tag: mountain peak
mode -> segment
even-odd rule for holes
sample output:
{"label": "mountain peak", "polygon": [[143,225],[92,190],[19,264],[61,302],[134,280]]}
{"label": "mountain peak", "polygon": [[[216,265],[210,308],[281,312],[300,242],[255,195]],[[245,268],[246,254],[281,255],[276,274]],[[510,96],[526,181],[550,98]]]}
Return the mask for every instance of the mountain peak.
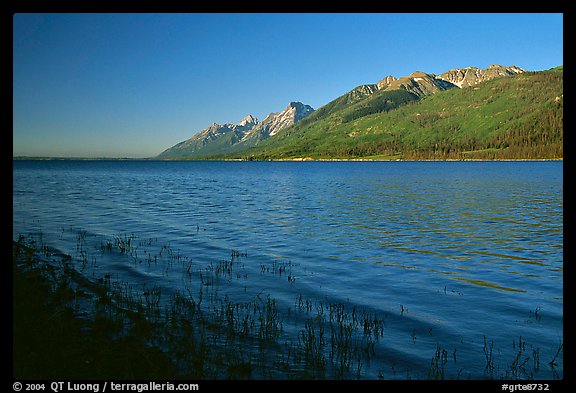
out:
{"label": "mountain peak", "polygon": [[275,135],[281,130],[294,124],[314,112],[314,109],[310,106],[297,101],[293,101],[288,103],[287,107],[283,111],[270,113],[255,127],[243,138],[243,141],[251,140],[255,143]]}
{"label": "mountain peak", "polygon": [[249,114],[238,123],[239,126],[253,126],[257,124],[258,122],[258,120],[256,118]]}
{"label": "mountain peak", "polygon": [[286,109],[291,108],[301,108],[305,105],[303,103],[296,101],[290,101]]}
{"label": "mountain peak", "polygon": [[513,75],[520,73],[526,72],[525,70],[516,66],[504,66],[496,64],[491,64],[484,70],[474,67],[458,68],[450,70],[436,77],[451,83],[461,88],[475,85],[481,82],[501,77]]}
{"label": "mountain peak", "polygon": [[386,91],[399,90],[397,89],[405,90],[419,97],[421,97],[439,92],[454,86],[443,81],[439,81],[432,75],[420,71],[416,71],[411,74],[400,78],[391,80],[388,85],[382,85],[381,90]]}
{"label": "mountain peak", "polygon": [[294,101],[289,103],[284,112],[288,111],[295,110],[295,114],[298,119],[297,121],[301,118],[303,118],[315,110],[309,105],[304,104],[301,102],[294,102]]}
{"label": "mountain peak", "polygon": [[420,71],[416,71],[409,75],[410,78],[422,78],[428,76],[426,73]]}
{"label": "mountain peak", "polygon": [[376,84],[378,89],[381,90],[382,90],[389,86],[394,80],[398,79],[391,75],[389,75],[387,76]]}

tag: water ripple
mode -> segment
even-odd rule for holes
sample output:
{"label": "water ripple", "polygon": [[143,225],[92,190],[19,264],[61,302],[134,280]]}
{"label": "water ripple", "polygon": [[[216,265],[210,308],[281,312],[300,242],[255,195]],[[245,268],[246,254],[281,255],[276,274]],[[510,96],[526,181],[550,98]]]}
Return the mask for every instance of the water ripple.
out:
{"label": "water ripple", "polygon": [[[244,269],[250,279],[226,282],[229,292],[253,296],[266,289],[286,307],[293,307],[296,296],[352,304],[387,316],[387,333],[392,340],[380,345],[382,359],[404,359],[407,369],[430,362],[430,349],[434,351],[439,342],[462,357],[482,353],[482,336],[487,336],[499,343],[503,354],[511,354],[510,336],[534,337],[534,344],[543,348],[542,357],[556,347],[558,335],[562,336],[563,244],[562,163],[320,163],[132,162],[13,162],[13,236],[34,231],[69,254],[75,254],[78,240],[71,229],[86,231],[95,251],[99,242],[121,233],[156,239],[159,246],[168,244],[201,268],[208,268],[229,257],[231,250],[242,250],[248,254]],[[181,276],[141,264],[131,265],[98,254],[99,271],[109,270],[128,281],[154,283],[173,289],[184,284]],[[289,261],[295,282],[260,272],[276,261]],[[528,324],[530,313],[539,308],[546,317]]]}

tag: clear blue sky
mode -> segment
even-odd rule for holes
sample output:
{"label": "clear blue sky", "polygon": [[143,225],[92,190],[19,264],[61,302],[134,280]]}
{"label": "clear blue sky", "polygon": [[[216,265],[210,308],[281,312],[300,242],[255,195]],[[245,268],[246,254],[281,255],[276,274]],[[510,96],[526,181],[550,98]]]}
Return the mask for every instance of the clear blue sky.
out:
{"label": "clear blue sky", "polygon": [[250,113],[262,120],[268,113],[283,110],[290,101],[300,101],[316,109],[361,84],[374,83],[388,75],[399,77],[418,71],[438,74],[453,68],[471,66],[485,68],[491,64],[515,65],[531,71],[544,70],[563,64],[563,14],[287,14],[15,14],[14,19],[13,65],[13,155],[108,157],[152,157],[214,123],[236,123]]}

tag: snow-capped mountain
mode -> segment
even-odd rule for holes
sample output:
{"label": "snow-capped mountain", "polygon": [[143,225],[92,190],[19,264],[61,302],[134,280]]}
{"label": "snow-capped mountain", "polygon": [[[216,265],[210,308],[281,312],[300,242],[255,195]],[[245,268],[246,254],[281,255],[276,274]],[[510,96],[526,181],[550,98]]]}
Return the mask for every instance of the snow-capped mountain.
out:
{"label": "snow-capped mountain", "polygon": [[157,158],[163,159],[186,158],[201,158],[244,149],[253,146],[261,141],[274,135],[282,129],[296,123],[314,111],[313,107],[297,102],[290,102],[283,111],[270,113],[261,122],[251,115],[247,116],[238,123],[221,125],[214,123],[187,140],[179,143],[161,153]]}
{"label": "snow-capped mountain", "polygon": [[296,123],[313,112],[314,110],[311,106],[303,104],[300,102],[290,102],[286,108],[283,111],[271,113],[265,117],[262,121],[246,134],[242,141],[248,145],[254,145],[261,141],[277,134],[281,130]]}

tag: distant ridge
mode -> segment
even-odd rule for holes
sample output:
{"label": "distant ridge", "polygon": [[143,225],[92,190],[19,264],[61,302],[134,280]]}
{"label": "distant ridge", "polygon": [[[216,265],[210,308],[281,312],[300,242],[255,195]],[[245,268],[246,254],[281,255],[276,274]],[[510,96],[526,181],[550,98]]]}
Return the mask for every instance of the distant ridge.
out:
{"label": "distant ridge", "polygon": [[221,125],[214,123],[189,139],[178,144],[166,150],[157,156],[158,159],[201,158],[233,152],[251,147],[275,134],[283,128],[293,125],[315,111],[312,107],[298,102],[290,102],[283,111],[271,113],[261,122],[251,115],[247,116],[237,124],[227,124]]}

